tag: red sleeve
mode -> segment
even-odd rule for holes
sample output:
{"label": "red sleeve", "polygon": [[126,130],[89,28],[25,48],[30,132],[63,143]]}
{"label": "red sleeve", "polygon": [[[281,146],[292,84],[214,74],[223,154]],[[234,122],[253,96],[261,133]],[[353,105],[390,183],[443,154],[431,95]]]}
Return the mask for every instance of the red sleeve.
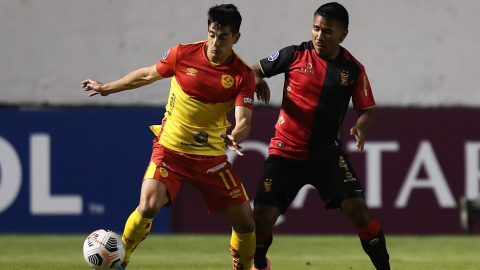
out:
{"label": "red sleeve", "polygon": [[241,106],[246,107],[250,109],[253,109],[253,105],[255,89],[256,88],[255,79],[253,72],[250,68],[249,71],[240,84],[238,93],[237,94],[235,100],[235,106]]}
{"label": "red sleeve", "polygon": [[364,70],[363,70],[353,87],[354,87],[352,98],[353,106],[355,110],[360,110],[369,108],[375,106],[375,101],[372,92],[370,84],[367,76]]}
{"label": "red sleeve", "polygon": [[159,73],[161,77],[165,78],[170,77],[174,75],[174,69],[176,61],[177,51],[177,50],[180,45],[176,45],[178,46],[173,47],[166,52],[163,58],[164,59],[159,60],[156,65],[157,72]]}

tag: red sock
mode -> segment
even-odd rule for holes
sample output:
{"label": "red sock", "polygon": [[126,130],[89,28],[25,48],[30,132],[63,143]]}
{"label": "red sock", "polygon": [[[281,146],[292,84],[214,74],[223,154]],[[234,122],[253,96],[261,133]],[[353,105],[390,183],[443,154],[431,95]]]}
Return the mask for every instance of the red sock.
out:
{"label": "red sock", "polygon": [[381,230],[380,225],[375,221],[377,220],[373,219],[372,220],[368,226],[361,228],[356,228],[357,233],[360,239],[365,240],[373,239],[375,237],[379,234]]}

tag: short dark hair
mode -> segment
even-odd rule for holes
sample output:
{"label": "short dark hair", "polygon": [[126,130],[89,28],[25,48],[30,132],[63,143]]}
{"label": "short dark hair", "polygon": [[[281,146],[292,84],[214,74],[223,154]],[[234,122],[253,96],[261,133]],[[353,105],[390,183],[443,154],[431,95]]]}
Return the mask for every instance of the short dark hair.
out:
{"label": "short dark hair", "polygon": [[336,20],[342,24],[346,28],[344,29],[348,29],[349,21],[349,17],[348,12],[343,5],[340,4],[336,2],[331,2],[321,5],[315,12],[313,16],[318,15],[322,16],[325,20]]}
{"label": "short dark hair", "polygon": [[220,28],[229,26],[231,31],[234,35],[238,33],[240,29],[242,18],[236,6],[232,4],[223,4],[219,5],[212,6],[208,11],[208,27],[213,23],[213,28]]}

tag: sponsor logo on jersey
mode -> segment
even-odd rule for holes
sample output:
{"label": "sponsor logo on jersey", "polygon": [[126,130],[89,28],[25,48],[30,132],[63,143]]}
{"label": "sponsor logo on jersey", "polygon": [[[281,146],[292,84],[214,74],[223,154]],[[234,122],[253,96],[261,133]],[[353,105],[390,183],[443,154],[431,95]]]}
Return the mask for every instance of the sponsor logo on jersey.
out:
{"label": "sponsor logo on jersey", "polygon": [[278,142],[274,144],[278,145],[277,146],[281,147],[285,147],[285,144]]}
{"label": "sponsor logo on jersey", "polygon": [[279,51],[274,52],[271,56],[269,56],[267,60],[269,61],[273,61],[277,59],[279,55]]}
{"label": "sponsor logo on jersey", "polygon": [[340,80],[341,78],[340,84],[347,86],[348,85],[348,81],[347,81],[349,76],[348,71],[342,70],[342,72],[340,74]]}
{"label": "sponsor logo on jersey", "polygon": [[312,66],[313,67],[311,63],[306,63],[304,68],[299,68],[303,71],[307,73],[313,74],[315,72],[312,70]]}
{"label": "sponsor logo on jersey", "polygon": [[234,85],[234,79],[229,75],[222,75],[222,85],[227,89]]}
{"label": "sponsor logo on jersey", "polygon": [[209,136],[208,138],[208,133],[204,131],[196,131],[192,133],[194,138],[195,142],[199,143],[203,143],[208,142]]}
{"label": "sponsor logo on jersey", "polygon": [[186,142],[183,142],[182,140],[181,145],[182,145],[198,148],[213,148],[209,145],[202,145],[194,144]]}
{"label": "sponsor logo on jersey", "polygon": [[272,179],[265,179],[264,184],[264,192],[271,192]]}
{"label": "sponsor logo on jersey", "polygon": [[225,162],[221,164],[207,170],[207,173],[214,172],[215,172],[221,169],[226,166],[227,162]]}
{"label": "sponsor logo on jersey", "polygon": [[165,54],[163,57],[163,60],[166,60],[169,54],[170,50],[170,48]]}
{"label": "sponsor logo on jersey", "polygon": [[165,168],[161,167],[160,168],[160,173],[162,177],[167,177],[168,176],[168,172]]}
{"label": "sponsor logo on jersey", "polygon": [[368,94],[367,88],[368,84],[367,77],[365,76],[363,76],[364,82],[364,93],[366,97]]}
{"label": "sponsor logo on jersey", "polygon": [[192,76],[196,76],[195,73],[199,72],[195,69],[193,68],[189,68],[188,67],[187,72],[186,74]]}
{"label": "sponsor logo on jersey", "polygon": [[244,104],[245,103],[253,104],[253,99],[251,98],[246,97],[242,100],[244,100]]}
{"label": "sponsor logo on jersey", "polygon": [[168,165],[164,162],[162,162],[163,167],[164,167],[172,171],[176,171],[173,169]]}

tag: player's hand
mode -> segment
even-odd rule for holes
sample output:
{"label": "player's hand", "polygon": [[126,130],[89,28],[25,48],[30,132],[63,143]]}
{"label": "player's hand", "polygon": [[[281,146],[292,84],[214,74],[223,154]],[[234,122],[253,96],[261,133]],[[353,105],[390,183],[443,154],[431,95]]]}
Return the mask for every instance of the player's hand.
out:
{"label": "player's hand", "polygon": [[355,126],[350,129],[350,135],[354,135],[357,142],[356,146],[357,148],[358,151],[359,149],[362,153],[363,152],[365,139],[365,136],[362,130],[358,128],[356,127],[358,126]]}
{"label": "player's hand", "polygon": [[229,148],[230,150],[235,151],[238,155],[243,156],[244,154],[239,150],[243,148],[238,144],[235,141],[234,136],[221,133],[220,132],[220,136],[224,142]]}
{"label": "player's hand", "polygon": [[87,91],[95,91],[91,93],[90,92],[89,97],[91,97],[99,94],[102,96],[107,96],[109,93],[102,89],[103,84],[97,81],[90,79],[88,79],[82,82],[82,88],[84,88],[86,92]]}
{"label": "player's hand", "polygon": [[256,89],[257,99],[262,101],[267,105],[269,104],[270,98],[270,90],[268,85],[265,80],[260,78],[256,78]]}

